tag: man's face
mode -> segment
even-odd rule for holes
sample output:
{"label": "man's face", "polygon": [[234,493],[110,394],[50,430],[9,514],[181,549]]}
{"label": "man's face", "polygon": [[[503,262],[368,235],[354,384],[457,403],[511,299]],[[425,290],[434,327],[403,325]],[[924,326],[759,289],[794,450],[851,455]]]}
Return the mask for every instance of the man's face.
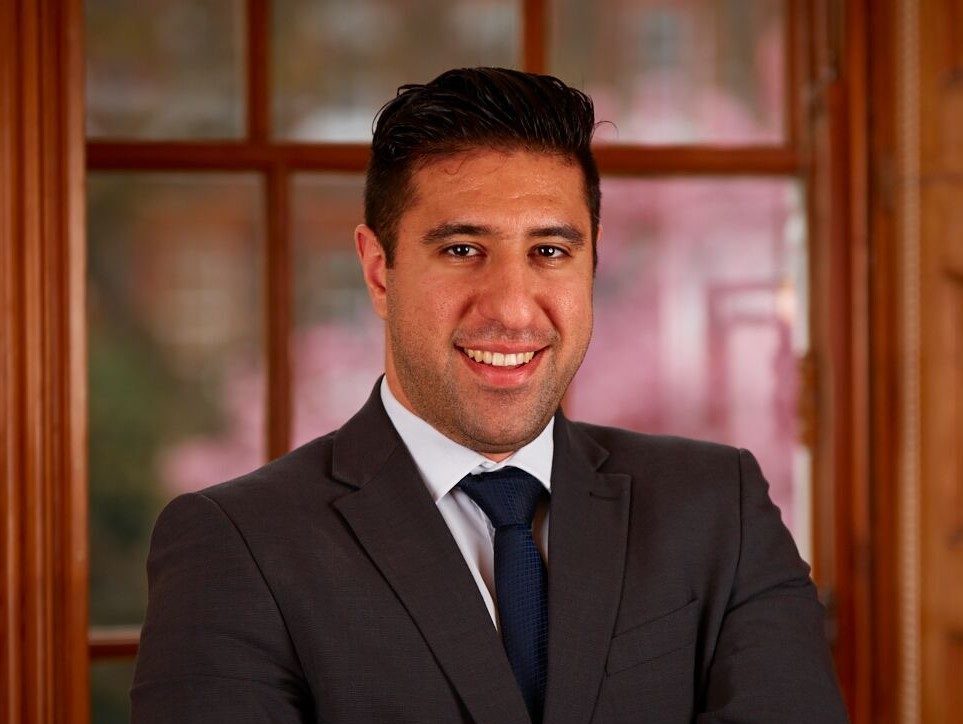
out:
{"label": "man's face", "polygon": [[399,401],[449,438],[499,460],[538,436],[553,414],[583,358],[591,336],[593,268],[591,230],[581,167],[559,156],[539,153],[479,150],[433,161],[416,171],[412,180],[413,200],[399,221],[393,267],[387,268],[382,250],[370,229],[360,226],[355,237],[375,309],[387,322],[386,371],[389,386]]}

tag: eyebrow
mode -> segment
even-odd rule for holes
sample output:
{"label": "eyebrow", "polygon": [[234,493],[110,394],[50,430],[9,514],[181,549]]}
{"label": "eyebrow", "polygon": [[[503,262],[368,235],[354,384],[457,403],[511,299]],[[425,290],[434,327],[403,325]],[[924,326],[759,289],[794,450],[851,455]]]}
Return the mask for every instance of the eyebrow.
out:
{"label": "eyebrow", "polygon": [[[423,237],[423,243],[430,245],[445,241],[455,236],[477,237],[494,235],[495,231],[491,226],[479,224],[451,222],[446,222],[438,225],[429,230]],[[577,247],[585,244],[585,235],[581,230],[570,224],[558,224],[536,227],[528,231],[527,237],[537,239],[562,238]]]}
{"label": "eyebrow", "polygon": [[583,232],[575,226],[568,224],[561,224],[542,227],[538,227],[530,231],[528,236],[532,238],[560,238],[565,240],[577,247],[585,244],[585,236]]}
{"label": "eyebrow", "polygon": [[477,237],[491,235],[495,232],[490,226],[467,223],[458,223],[446,222],[438,225],[429,230],[423,237],[424,244],[433,244],[444,241],[454,236],[460,236]]}

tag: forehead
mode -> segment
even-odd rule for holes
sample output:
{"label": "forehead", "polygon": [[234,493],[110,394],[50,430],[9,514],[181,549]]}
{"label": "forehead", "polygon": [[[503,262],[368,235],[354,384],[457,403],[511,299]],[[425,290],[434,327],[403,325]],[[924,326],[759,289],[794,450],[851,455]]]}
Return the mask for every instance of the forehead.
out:
{"label": "forehead", "polygon": [[512,216],[542,213],[564,214],[571,223],[589,223],[589,212],[585,192],[585,181],[581,168],[575,160],[558,154],[524,151],[486,150],[470,151],[431,159],[416,169],[412,176],[410,187],[411,195],[405,216],[466,215],[477,213]]}

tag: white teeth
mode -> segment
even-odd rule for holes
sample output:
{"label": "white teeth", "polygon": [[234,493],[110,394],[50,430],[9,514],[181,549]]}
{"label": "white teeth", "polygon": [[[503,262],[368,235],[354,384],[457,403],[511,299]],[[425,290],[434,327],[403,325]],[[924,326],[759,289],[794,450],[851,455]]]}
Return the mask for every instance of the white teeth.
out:
{"label": "white teeth", "polygon": [[500,367],[514,367],[526,364],[533,359],[535,352],[513,353],[503,353],[463,348],[464,353],[475,361],[482,363]]}

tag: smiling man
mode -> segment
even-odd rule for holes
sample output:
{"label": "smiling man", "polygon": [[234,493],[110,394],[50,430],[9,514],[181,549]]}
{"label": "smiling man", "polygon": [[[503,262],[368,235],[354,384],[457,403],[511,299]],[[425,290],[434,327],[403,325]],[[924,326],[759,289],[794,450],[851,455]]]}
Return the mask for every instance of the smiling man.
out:
{"label": "smiling man", "polygon": [[239,479],[172,501],[157,522],[148,563],[150,601],[131,695],[136,722],[703,722],[840,722],[846,719],[822,631],[824,617],[813,586],[750,453],[710,443],[657,437],[568,421],[558,408],[589,344],[600,202],[598,175],[590,146],[595,121],[590,99],[553,78],[495,68],[448,71],[426,85],[404,86],[378,116],[366,186],[364,222],[354,236],[370,298],[386,329],[385,372],[365,406],[342,427]]}
{"label": "smiling man", "polygon": [[388,389],[403,405],[456,443],[498,460],[536,439],[552,418],[588,347],[592,325],[593,244],[596,232],[587,203],[581,166],[560,154],[509,148],[497,150],[483,148],[461,151],[430,161],[412,174],[412,202],[397,224],[390,265],[379,236],[370,225],[358,227],[356,238],[366,280],[377,312],[387,320],[386,378]]}

